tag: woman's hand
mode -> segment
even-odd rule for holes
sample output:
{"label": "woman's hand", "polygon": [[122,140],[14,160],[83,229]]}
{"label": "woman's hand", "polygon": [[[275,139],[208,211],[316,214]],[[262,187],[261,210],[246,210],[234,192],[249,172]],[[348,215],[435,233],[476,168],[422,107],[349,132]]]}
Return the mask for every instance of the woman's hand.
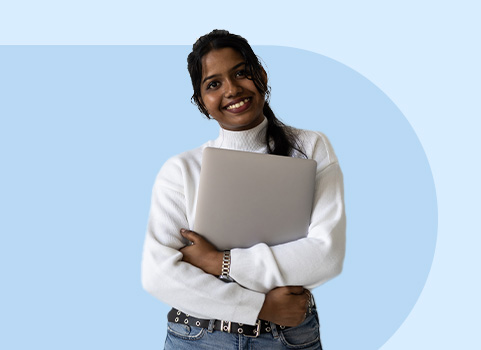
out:
{"label": "woman's hand", "polygon": [[[310,297],[310,292],[300,286],[289,286],[275,288],[266,294],[264,303],[257,318],[264,320],[273,322],[280,325],[292,327],[298,325],[304,321]],[[219,252],[215,247],[200,235],[190,230],[181,229],[180,233],[185,238],[194,243],[179,250],[183,255],[182,261],[187,262],[201,269],[205,272],[217,276],[221,275],[222,269],[223,252]]]}
{"label": "woman's hand", "polygon": [[272,290],[266,294],[265,300],[258,316],[259,319],[273,322],[280,325],[292,327],[298,325],[304,321],[310,299],[310,292],[302,287],[300,286],[289,286],[285,287],[279,287]]}
{"label": "woman's hand", "polygon": [[192,231],[181,228],[180,232],[182,236],[192,242],[194,243],[179,250],[183,255],[182,261],[187,262],[201,269],[205,272],[217,276],[221,275],[222,269],[223,253],[218,251],[215,247],[200,235]]}

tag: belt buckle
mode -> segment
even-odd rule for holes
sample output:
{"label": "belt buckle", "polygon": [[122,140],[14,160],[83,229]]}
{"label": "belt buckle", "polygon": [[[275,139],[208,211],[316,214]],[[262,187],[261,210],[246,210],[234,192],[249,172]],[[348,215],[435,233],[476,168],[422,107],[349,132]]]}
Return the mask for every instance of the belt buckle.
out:
{"label": "belt buckle", "polygon": [[256,325],[256,330],[254,331],[255,335],[251,335],[243,334],[245,337],[256,338],[260,335],[261,320],[257,320]]}
{"label": "belt buckle", "polygon": [[[224,332],[231,333],[231,323],[232,322],[228,321],[221,320],[221,331]],[[228,325],[225,325],[226,324]]]}

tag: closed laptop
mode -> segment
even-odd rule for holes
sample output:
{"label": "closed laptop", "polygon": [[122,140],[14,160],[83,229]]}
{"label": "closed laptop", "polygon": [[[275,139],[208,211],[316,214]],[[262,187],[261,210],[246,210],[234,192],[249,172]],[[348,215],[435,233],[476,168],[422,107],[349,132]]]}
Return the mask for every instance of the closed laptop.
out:
{"label": "closed laptop", "polygon": [[246,248],[262,242],[272,246],[306,237],[310,222],[315,186],[316,162],[312,160],[208,147],[204,149],[201,170],[199,189],[194,226],[194,230],[206,238],[220,250],[235,248]]}

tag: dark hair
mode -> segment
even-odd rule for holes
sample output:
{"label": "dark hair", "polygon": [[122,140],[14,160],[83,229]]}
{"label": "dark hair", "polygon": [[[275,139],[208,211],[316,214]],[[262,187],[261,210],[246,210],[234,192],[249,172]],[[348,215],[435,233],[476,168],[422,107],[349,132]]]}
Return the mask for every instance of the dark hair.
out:
{"label": "dark hair", "polygon": [[225,30],[213,30],[213,31],[201,37],[194,43],[192,51],[187,57],[188,69],[194,91],[191,100],[208,119],[211,119],[201,100],[202,61],[202,57],[213,50],[229,47],[239,52],[245,60],[246,71],[248,72],[248,79],[251,79],[259,92],[265,97],[263,112],[268,121],[266,133],[266,141],[268,153],[278,155],[291,156],[294,150],[298,151],[307,158],[301,146],[297,137],[292,130],[278,119],[274,114],[269,105],[270,89],[265,78],[265,73],[259,60],[245,38],[238,35],[232,34]]}

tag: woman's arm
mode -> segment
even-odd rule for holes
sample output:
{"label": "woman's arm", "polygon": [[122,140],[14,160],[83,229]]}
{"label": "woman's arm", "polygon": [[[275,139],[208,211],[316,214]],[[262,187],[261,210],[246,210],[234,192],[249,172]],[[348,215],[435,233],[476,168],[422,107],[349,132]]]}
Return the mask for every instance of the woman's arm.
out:
{"label": "woman's arm", "polygon": [[185,262],[188,253],[184,255],[178,250],[185,251],[192,248],[200,249],[200,257],[208,250],[212,253],[218,253],[215,248],[199,236],[196,246],[184,247],[187,241],[181,237],[178,227],[187,226],[185,199],[181,184],[175,180],[182,179],[182,175],[178,168],[171,163],[166,163],[159,174],[153,189],[151,208],[144,248],[142,264],[142,284],[147,291],[164,302],[198,318],[212,318],[252,324],[259,318],[287,326],[295,326],[303,322],[308,296],[302,287],[287,287],[275,289],[266,294],[248,290],[235,283],[226,283],[216,278],[221,272],[215,269],[206,273],[192,264]]}
{"label": "woman's arm", "polygon": [[342,270],[345,251],[345,234],[346,224],[344,202],[343,177],[336,155],[327,137],[321,133],[309,131],[300,131],[299,136],[308,156],[317,161],[316,185],[311,220],[307,237],[291,242],[270,247],[265,244],[259,244],[247,249],[232,249],[231,254],[231,264],[230,275],[240,284],[254,291],[265,292],[276,287],[290,285],[299,285],[311,289],[325,282],[339,274]]}
{"label": "woman's arm", "polygon": [[332,164],[317,174],[316,181],[317,181],[314,205],[307,237],[291,242],[270,247],[265,244],[259,244],[247,249],[232,249],[231,254],[231,264],[230,273],[231,277],[244,287],[261,292],[265,292],[279,286],[298,285],[311,289],[336,276],[341,272],[345,253],[345,218],[343,194],[343,177],[337,162]]}
{"label": "woman's arm", "polygon": [[[310,292],[300,286],[288,286],[273,289],[266,294],[264,302],[258,316],[259,319],[269,321],[286,326],[298,326],[304,319],[307,306],[310,299]],[[205,273],[217,276],[221,275],[221,268],[223,257],[223,253],[216,250],[216,248],[201,236],[193,231],[182,229],[181,234],[194,244],[188,245],[180,250],[183,255],[182,260],[187,262],[202,269]]]}
{"label": "woman's arm", "polygon": [[150,293],[167,304],[199,318],[212,318],[250,324],[254,324],[265,300],[265,294],[246,289],[235,283],[225,283],[214,276],[205,273],[200,269],[182,260],[182,255],[179,251],[186,243],[178,231],[182,227],[188,227],[186,215],[185,199],[182,183],[183,175],[178,165],[173,162],[167,162],[162,168],[157,178],[153,189],[151,207],[143,253],[142,266],[142,285]]}
{"label": "woman's arm", "polygon": [[[280,245],[270,247],[265,244],[259,244],[247,249],[232,249],[231,254],[231,264],[230,275],[239,284],[249,289],[265,293],[277,287],[297,285],[311,289],[334,277],[341,272],[345,250],[345,219],[343,189],[343,177],[336,157],[329,142],[324,135],[310,132],[310,138],[306,139],[307,146],[311,146],[310,153],[317,162],[316,189],[308,236],[306,238]],[[219,274],[222,262],[222,254],[216,251],[214,247],[203,243],[182,249],[184,260],[201,268],[208,273]],[[199,240],[205,242],[202,238],[194,233],[188,232],[186,238],[192,241]]]}

